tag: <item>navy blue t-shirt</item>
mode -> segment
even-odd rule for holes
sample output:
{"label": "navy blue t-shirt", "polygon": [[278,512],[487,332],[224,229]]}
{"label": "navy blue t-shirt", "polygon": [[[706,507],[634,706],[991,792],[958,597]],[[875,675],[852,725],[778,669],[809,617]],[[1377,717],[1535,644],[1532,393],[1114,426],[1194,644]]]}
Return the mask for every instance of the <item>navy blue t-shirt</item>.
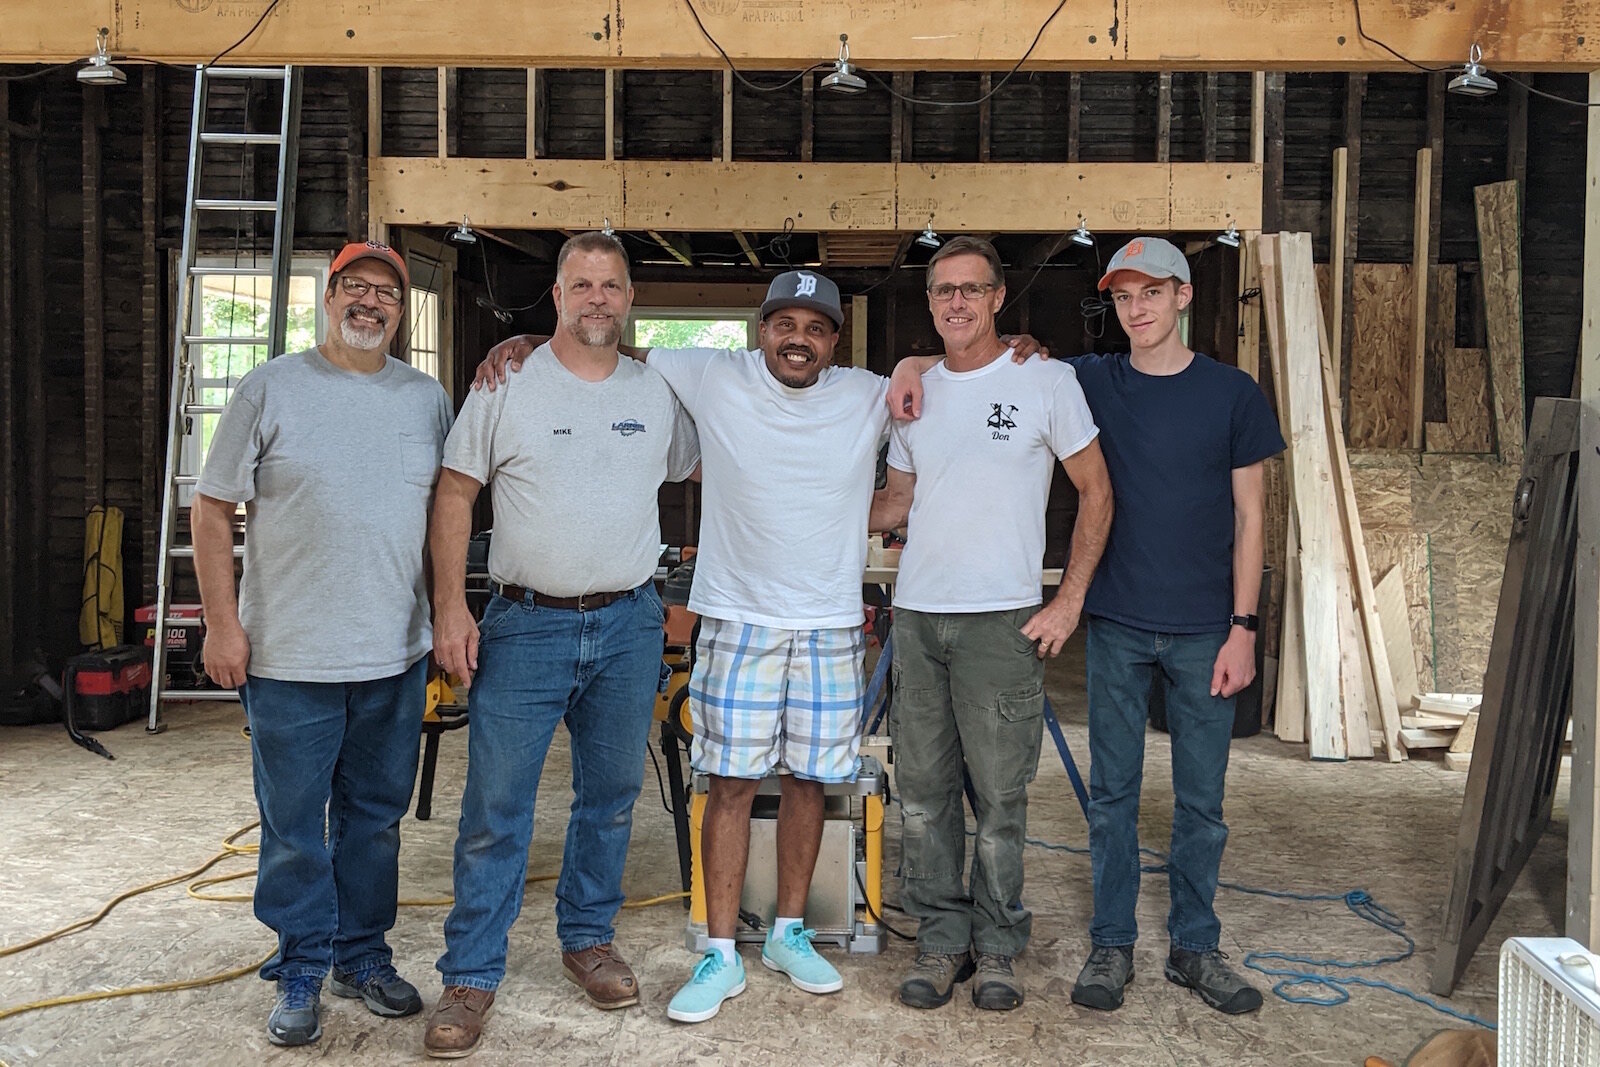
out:
{"label": "navy blue t-shirt", "polygon": [[1259,385],[1243,372],[1197,353],[1188,367],[1174,376],[1149,376],[1133,368],[1129,354],[1091,355],[1070,358],[1097,424],[1113,490],[1115,512],[1108,543],[1086,599],[1085,612],[1138,628],[1169,633],[1223,632],[1233,611],[1232,562],[1234,519],[1231,472],[1279,453],[1286,446]]}

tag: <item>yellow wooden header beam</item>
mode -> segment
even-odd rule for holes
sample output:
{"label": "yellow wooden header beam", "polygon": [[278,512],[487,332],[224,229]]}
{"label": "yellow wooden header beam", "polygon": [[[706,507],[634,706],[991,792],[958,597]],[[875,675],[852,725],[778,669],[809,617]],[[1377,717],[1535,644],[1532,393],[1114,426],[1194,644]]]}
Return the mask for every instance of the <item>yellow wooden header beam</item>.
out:
{"label": "yellow wooden header beam", "polygon": [[369,214],[375,224],[449,225],[465,215],[487,228],[586,229],[610,225],[633,230],[724,232],[732,230],[778,231],[789,217],[801,231],[911,231],[932,222],[939,231],[1052,232],[1073,230],[1081,213],[1092,229],[1116,232],[1158,232],[1261,228],[1262,174],[1258,164],[840,164],[605,161],[381,157],[370,161]]}
{"label": "yellow wooden header beam", "polygon": [[[307,65],[721,67],[723,62],[694,21],[687,0],[572,0],[514,3],[497,0],[285,0],[232,58],[239,61],[303,63]],[[1407,65],[1357,33],[1354,0],[1111,0],[1112,6],[1071,0],[1051,22],[1029,62],[1032,68],[1405,70]],[[853,60],[874,69],[1005,69],[1022,55],[1058,0],[1011,0],[1002,6],[954,0],[691,0],[706,28],[741,68],[795,69],[837,57],[840,33],[848,33]],[[1589,70],[1600,64],[1600,3],[1568,0],[1365,0],[1361,13],[1366,32],[1423,66],[1460,65],[1475,41],[1491,67],[1508,70]],[[97,27],[108,26],[113,53],[172,62],[205,61],[245,35],[269,0],[10,0],[0,41],[0,62],[65,61],[90,53]]]}

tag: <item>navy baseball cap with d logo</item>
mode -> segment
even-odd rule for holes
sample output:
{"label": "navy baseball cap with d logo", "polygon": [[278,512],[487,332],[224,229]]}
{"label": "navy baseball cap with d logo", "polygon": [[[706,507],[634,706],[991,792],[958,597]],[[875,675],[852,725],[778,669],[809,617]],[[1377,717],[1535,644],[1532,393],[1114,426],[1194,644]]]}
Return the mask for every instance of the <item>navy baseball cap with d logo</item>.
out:
{"label": "navy baseball cap with d logo", "polygon": [[797,270],[782,273],[772,281],[766,298],[759,309],[762,320],[779,309],[801,307],[816,311],[829,317],[837,327],[842,326],[843,314],[838,287],[834,282],[820,274],[809,270]]}

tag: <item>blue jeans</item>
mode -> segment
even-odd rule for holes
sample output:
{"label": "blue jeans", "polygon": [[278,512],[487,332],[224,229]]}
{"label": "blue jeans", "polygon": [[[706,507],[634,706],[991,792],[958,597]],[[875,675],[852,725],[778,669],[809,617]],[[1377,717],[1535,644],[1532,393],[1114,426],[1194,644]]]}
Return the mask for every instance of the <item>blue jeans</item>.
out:
{"label": "blue jeans", "polygon": [[373,681],[342,683],[281,681],[249,676],[239,692],[250,726],[255,791],[261,816],[260,849],[254,911],[259,920],[278,934],[278,951],[259,971],[266,980],[326,975],[332,965],[350,973],[390,962],[392,955],[384,937],[396,918],[400,821],[409,806],[417,771],[421,721],[426,706],[426,656],[399,675]]}
{"label": "blue jeans", "polygon": [[537,789],[556,724],[565,722],[570,738],[574,793],[556,899],[557,933],[563,951],[576,951],[613,941],[612,923],[624,897],[620,886],[631,832],[631,812],[643,782],[643,763],[662,666],[664,609],[651,583],[602,608],[585,612],[544,607],[494,596],[480,624],[479,668],[469,691],[468,771],[454,856],[454,904],[444,926],[446,950],[437,965],[445,984],[494,990],[504,978],[509,932],[521,910]]}
{"label": "blue jeans", "polygon": [[1089,817],[1094,909],[1090,938],[1095,946],[1132,946],[1137,938],[1136,907],[1140,881],[1138,817],[1150,689],[1157,669],[1164,675],[1175,801],[1167,869],[1171,901],[1167,927],[1172,947],[1203,953],[1217,948],[1221,928],[1213,907],[1227,830],[1221,814],[1234,715],[1235,698],[1209,695],[1213,668],[1227,633],[1174,634],[1145,631],[1093,616],[1088,622],[1087,659],[1091,767]]}

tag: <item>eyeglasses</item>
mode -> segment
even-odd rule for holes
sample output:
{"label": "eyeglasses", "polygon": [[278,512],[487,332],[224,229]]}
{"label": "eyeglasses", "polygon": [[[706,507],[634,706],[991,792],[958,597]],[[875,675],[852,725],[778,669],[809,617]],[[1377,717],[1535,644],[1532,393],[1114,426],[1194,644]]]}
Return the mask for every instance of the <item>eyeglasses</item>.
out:
{"label": "eyeglasses", "polygon": [[932,299],[937,302],[946,302],[952,299],[958,290],[966,300],[977,300],[999,287],[990,283],[966,283],[959,285],[948,283],[940,283],[928,287],[927,292]]}
{"label": "eyeglasses", "polygon": [[346,295],[358,299],[366,295],[369,290],[373,290],[379,302],[388,305],[399,305],[403,297],[403,291],[399,286],[376,285],[344,274],[339,278],[341,289]]}

